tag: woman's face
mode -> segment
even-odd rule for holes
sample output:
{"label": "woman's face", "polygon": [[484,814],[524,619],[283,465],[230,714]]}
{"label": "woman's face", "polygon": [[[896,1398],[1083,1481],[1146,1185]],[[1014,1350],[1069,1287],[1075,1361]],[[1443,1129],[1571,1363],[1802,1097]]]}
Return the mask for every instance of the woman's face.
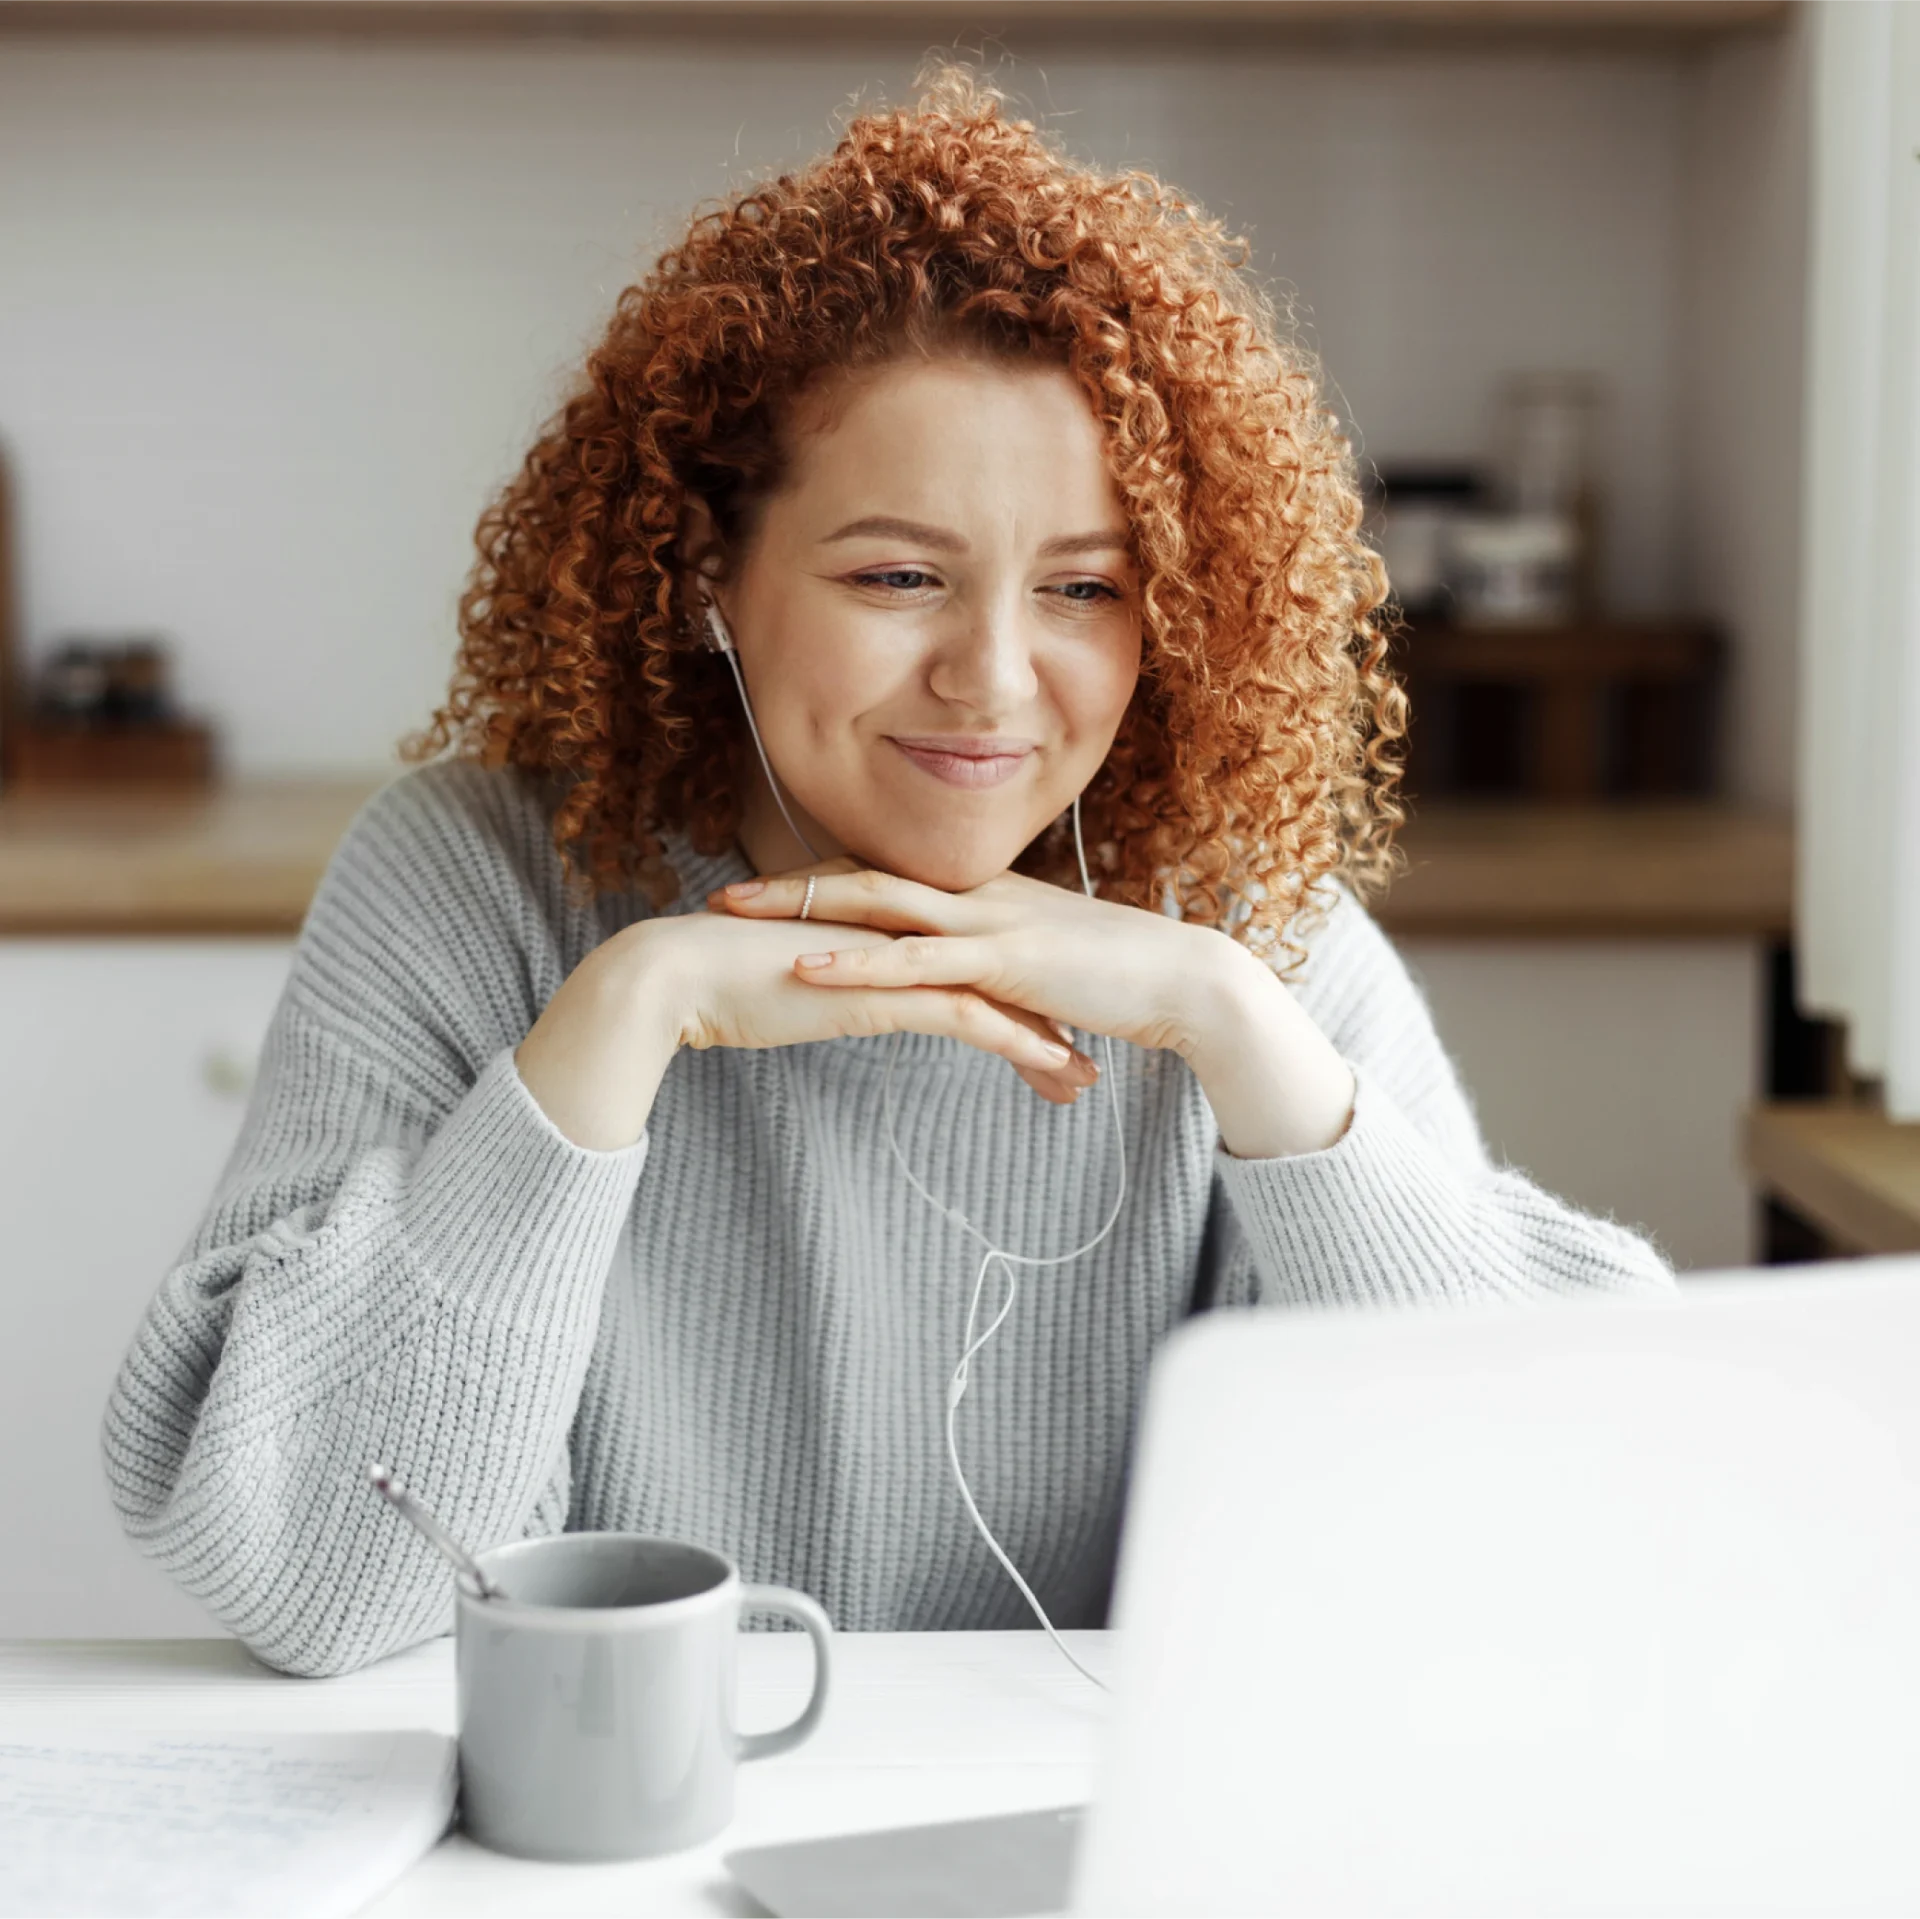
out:
{"label": "woman's face", "polygon": [[[948,891],[963,890],[1001,874],[1094,777],[1112,743],[1137,681],[1141,649],[1137,575],[1126,554],[1127,522],[1104,461],[1102,431],[1081,390],[1063,368],[951,358],[889,362],[798,414],[788,483],[765,502],[753,540],[715,596],[733,634],[761,739],[798,826],[823,860],[841,854]],[[783,870],[810,861],[780,816],[755,753],[739,839],[758,872]],[[910,753],[903,743],[995,757],[960,761]]]}

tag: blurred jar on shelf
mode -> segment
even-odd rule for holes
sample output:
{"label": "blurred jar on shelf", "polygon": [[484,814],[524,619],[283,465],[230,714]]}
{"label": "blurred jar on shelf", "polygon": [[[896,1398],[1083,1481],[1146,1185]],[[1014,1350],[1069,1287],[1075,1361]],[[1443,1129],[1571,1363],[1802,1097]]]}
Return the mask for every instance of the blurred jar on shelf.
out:
{"label": "blurred jar on shelf", "polygon": [[1496,397],[1496,503],[1515,518],[1564,521],[1572,528],[1571,617],[1600,612],[1599,561],[1604,514],[1598,471],[1599,446],[1604,420],[1605,395],[1599,375],[1581,371],[1518,371],[1500,381]]}
{"label": "blurred jar on shelf", "polygon": [[1551,512],[1464,517],[1453,524],[1447,533],[1448,572],[1454,616],[1461,625],[1567,625],[1580,610],[1576,579],[1579,535],[1572,519]]}

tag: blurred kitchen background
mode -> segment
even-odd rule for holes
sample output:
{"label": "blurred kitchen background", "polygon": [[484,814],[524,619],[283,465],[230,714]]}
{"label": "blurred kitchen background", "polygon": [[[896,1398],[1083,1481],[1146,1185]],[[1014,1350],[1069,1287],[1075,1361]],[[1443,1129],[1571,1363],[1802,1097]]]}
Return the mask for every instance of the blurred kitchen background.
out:
{"label": "blurred kitchen background", "polygon": [[[1809,686],[1853,689],[1826,734],[1830,841],[1879,802],[1853,787],[1887,718],[1867,610],[1813,590],[1861,574],[1845,538],[1810,552],[1818,508],[1851,527],[1892,450],[1860,451],[1884,397],[1836,346],[1854,438],[1821,434],[1819,315],[1914,315],[1889,295],[1873,226],[1819,218],[1907,137],[1889,57],[1920,78],[1902,8],[1777,0],[997,0],[997,4],[476,0],[0,0],[0,1265],[0,1468],[15,1545],[0,1583],[0,1635],[202,1632],[209,1622],[119,1540],[95,1463],[97,1418],[132,1324],[212,1192],[310,891],[341,829],[444,689],[473,527],[625,286],[702,200],[823,149],[850,101],[903,100],[927,50],[967,51],[1080,154],[1159,171],[1252,237],[1257,269],[1293,307],[1362,452],[1374,529],[1407,616],[1397,652],[1414,694],[1408,872],[1380,914],[1423,983],[1497,1151],[1581,1205],[1643,1227],[1686,1272],[1920,1244],[1920,1128],[1890,1117],[1878,1052],[1796,977],[1796,837],[1805,856]],[[1898,891],[1885,845],[1845,882],[1898,971]],[[1831,950],[1851,955],[1855,919],[1820,909]]]}

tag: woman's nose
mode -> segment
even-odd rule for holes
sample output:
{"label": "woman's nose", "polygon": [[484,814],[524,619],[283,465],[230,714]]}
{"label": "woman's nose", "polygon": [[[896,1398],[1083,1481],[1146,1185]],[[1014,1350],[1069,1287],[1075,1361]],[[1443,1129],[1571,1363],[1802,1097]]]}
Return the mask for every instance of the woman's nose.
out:
{"label": "woman's nose", "polygon": [[1034,640],[1022,605],[997,599],[988,604],[957,608],[952,627],[942,635],[930,672],[931,687],[941,697],[985,711],[1007,712],[1030,700],[1038,684],[1033,662]]}

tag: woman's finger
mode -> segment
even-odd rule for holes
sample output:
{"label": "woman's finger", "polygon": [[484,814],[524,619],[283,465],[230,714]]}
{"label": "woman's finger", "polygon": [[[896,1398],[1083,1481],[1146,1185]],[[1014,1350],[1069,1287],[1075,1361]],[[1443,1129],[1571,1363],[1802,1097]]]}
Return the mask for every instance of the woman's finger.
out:
{"label": "woman's finger", "polygon": [[1058,1042],[1066,1045],[1068,1058],[1051,1069],[1048,1076],[1058,1085],[1076,1093],[1097,1078],[1099,1069],[1093,1060],[1074,1045],[1071,1030],[1026,1009],[983,995],[988,1003],[1018,1023],[1027,1027],[1048,1045]]}
{"label": "woman's finger", "polygon": [[[1077,1064],[1090,1072],[1097,1070],[1075,1044],[1072,1030],[1059,1021],[995,998],[981,979],[990,950],[988,942],[937,936],[922,938],[907,936],[886,944],[847,949],[818,956],[799,955],[794,964],[797,977],[842,991],[860,988],[901,990],[913,985],[968,987],[1046,1040],[1058,1040],[1069,1048],[1068,1072]],[[808,958],[818,958],[822,963],[807,965]]]}
{"label": "woman's finger", "polygon": [[964,990],[943,993],[938,989],[926,989],[947,1000],[952,1007],[956,1036],[980,1049],[1001,1054],[1017,1066],[1059,1074],[1072,1065],[1072,1050],[1037,1027],[1030,1016],[1023,1018],[978,993]]}
{"label": "woman's finger", "polygon": [[[991,948],[987,941],[937,936],[906,936],[892,941],[797,957],[793,968],[798,978],[843,992],[881,989],[896,993],[927,987],[962,988],[1032,1034],[1043,1050],[1029,1054],[1029,1063],[1055,1071],[1064,1086],[1082,1086],[1098,1075],[1095,1063],[1075,1046],[1071,1029],[1030,1009],[999,1000],[980,982]],[[1057,1059],[1049,1049],[1056,1043],[1066,1046],[1065,1056]]]}
{"label": "woman's finger", "polygon": [[916,985],[960,985],[982,987],[994,955],[991,946],[983,940],[937,935],[904,935],[889,942],[834,950],[824,944],[820,952],[799,955],[794,966],[799,976],[813,983],[831,986],[902,987]]}
{"label": "woman's finger", "polygon": [[1070,1106],[1076,1102],[1085,1088],[1078,1085],[1064,1086],[1056,1079],[1038,1074],[1027,1069],[1015,1068],[1016,1073],[1038,1095],[1052,1104]]}
{"label": "woman's finger", "polygon": [[955,894],[849,861],[836,860],[817,867],[733,884],[708,895],[708,906],[747,917],[776,918],[797,916],[806,899],[809,876],[815,883],[807,918],[888,929],[960,934],[983,924],[984,906],[962,894]]}
{"label": "woman's finger", "polygon": [[826,881],[866,870],[861,862],[849,855],[843,855],[740,881],[710,891],[706,897],[709,905],[763,905],[770,899],[787,901],[787,909],[796,913],[804,898],[808,878],[814,879],[816,908]]}
{"label": "woman's finger", "polygon": [[874,1033],[905,1030],[948,1036],[1005,1059],[1024,1074],[1037,1073],[1059,1079],[1073,1056],[1060,1043],[980,994],[963,989],[927,988],[876,989],[855,999],[853,1011],[864,1029]]}

